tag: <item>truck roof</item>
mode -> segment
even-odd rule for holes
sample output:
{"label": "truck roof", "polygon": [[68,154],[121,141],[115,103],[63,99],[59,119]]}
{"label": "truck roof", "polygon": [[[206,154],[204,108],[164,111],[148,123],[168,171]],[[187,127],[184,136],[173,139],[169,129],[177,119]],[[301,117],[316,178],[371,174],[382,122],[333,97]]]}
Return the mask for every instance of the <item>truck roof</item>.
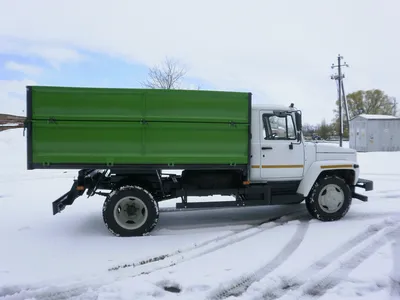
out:
{"label": "truck roof", "polygon": [[253,110],[293,110],[293,111],[297,109],[295,108],[290,108],[289,106],[274,104],[253,104],[252,109]]}

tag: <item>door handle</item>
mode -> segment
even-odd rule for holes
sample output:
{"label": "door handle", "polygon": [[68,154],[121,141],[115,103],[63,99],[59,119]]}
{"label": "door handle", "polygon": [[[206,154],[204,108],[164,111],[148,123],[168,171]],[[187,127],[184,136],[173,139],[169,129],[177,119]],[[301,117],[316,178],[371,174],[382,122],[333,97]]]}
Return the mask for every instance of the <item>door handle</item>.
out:
{"label": "door handle", "polygon": [[270,147],[263,147],[260,149],[265,150],[271,150],[274,148]]}

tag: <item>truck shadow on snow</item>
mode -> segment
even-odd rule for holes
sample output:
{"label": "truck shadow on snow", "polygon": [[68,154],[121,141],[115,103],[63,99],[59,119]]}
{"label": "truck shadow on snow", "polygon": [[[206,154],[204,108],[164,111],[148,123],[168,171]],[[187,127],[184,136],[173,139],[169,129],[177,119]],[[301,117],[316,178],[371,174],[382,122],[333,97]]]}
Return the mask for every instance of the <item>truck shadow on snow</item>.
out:
{"label": "truck shadow on snow", "polygon": [[[250,207],[238,207],[207,209],[176,210],[166,209],[160,209],[160,217],[156,229],[151,232],[150,236],[190,234],[196,232],[200,233],[210,231],[241,230],[249,226],[253,226],[267,219],[284,216],[293,212],[303,212],[308,216],[305,203],[293,205],[285,205]],[[101,214],[95,213],[90,213],[87,217],[83,218],[81,222],[77,223],[75,228],[71,234],[90,235],[111,236],[111,234],[104,225]],[[352,210],[339,222],[358,221],[386,217],[397,214],[392,211],[370,212]],[[311,221],[320,222],[309,217]]]}
{"label": "truck shadow on snow", "polygon": [[225,230],[230,230],[241,229],[245,226],[253,226],[267,219],[282,216],[300,210],[306,212],[305,204],[298,204],[296,205],[268,206],[250,207],[239,207],[208,209],[200,209],[184,211],[161,211],[158,226],[152,233],[152,235],[180,233],[185,230],[192,231]]}
{"label": "truck shadow on snow", "polygon": [[[183,234],[187,233],[223,230],[240,230],[247,226],[253,226],[267,219],[283,216],[292,212],[299,211],[307,212],[304,203],[294,205],[247,207],[238,207],[205,209],[177,210],[164,209],[160,208],[160,217],[156,228],[150,234],[151,236]],[[104,225],[101,214],[95,213],[90,213],[84,218],[80,218],[81,222],[77,223],[71,234],[90,235],[111,236],[111,234]]]}

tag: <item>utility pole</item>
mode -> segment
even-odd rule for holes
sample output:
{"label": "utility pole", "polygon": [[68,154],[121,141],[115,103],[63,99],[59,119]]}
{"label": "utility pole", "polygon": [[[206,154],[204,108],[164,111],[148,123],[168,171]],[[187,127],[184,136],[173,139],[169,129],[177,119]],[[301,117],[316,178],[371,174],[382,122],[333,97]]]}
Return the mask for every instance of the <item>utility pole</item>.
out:
{"label": "utility pole", "polygon": [[345,111],[347,120],[346,124],[347,122],[347,127],[350,132],[350,117],[349,113],[347,100],[344,88],[344,86],[343,81],[341,86],[342,88],[342,93],[343,101],[345,108],[344,107]]}
{"label": "utility pole", "polygon": [[[341,64],[341,61],[343,58],[339,53],[338,58],[338,65],[332,64],[331,68],[334,69],[334,68],[338,68],[338,74],[336,75],[332,75],[331,78],[332,79],[337,81],[337,85],[339,101],[339,116],[340,128],[339,132],[340,142],[340,147],[342,147],[343,141],[343,131],[342,102],[342,92],[344,92],[344,90],[342,87],[343,83],[342,81],[345,76],[342,73],[341,67],[346,66],[344,67],[348,67],[347,63]],[[347,104],[346,106],[346,111],[347,109]]]}

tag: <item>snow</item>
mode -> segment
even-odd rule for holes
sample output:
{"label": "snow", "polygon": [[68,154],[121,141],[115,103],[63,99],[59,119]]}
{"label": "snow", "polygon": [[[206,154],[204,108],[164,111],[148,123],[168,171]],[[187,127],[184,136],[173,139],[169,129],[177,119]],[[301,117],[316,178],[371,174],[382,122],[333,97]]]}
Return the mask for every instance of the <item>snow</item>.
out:
{"label": "snow", "polygon": [[358,116],[366,119],[397,119],[398,117],[391,115],[387,115],[371,114],[361,114]]}
{"label": "snow", "polygon": [[[310,218],[303,205],[174,211],[175,200],[161,203],[160,220],[156,230],[146,237],[120,238],[112,236],[104,226],[101,215],[102,197],[78,198],[74,204],[56,216],[52,216],[51,203],[69,188],[77,171],[57,170],[26,170],[26,143],[21,128],[0,132],[0,169],[0,235],[2,243],[0,249],[0,299],[302,299],[400,299],[400,152],[358,153],[362,176],[374,180],[374,191],[368,192],[369,202],[365,203],[355,200],[347,216],[338,222],[323,223]],[[260,225],[265,219],[279,217],[281,218]],[[217,201],[227,197],[212,197]]]}

